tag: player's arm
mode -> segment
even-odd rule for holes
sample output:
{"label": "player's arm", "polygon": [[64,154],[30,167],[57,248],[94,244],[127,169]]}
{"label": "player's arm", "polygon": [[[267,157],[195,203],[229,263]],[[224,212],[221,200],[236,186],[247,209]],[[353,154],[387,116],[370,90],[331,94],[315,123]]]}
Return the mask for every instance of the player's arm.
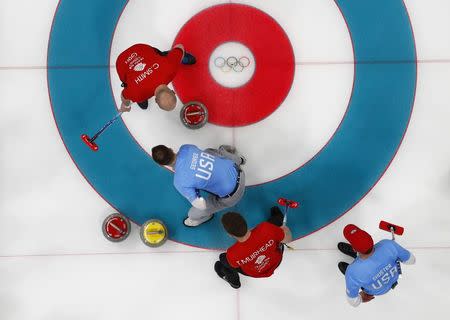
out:
{"label": "player's arm", "polygon": [[201,210],[205,210],[206,208],[206,200],[202,197],[201,197],[198,189],[191,187],[181,186],[177,186],[179,185],[175,184],[176,189],[192,204],[192,206],[196,208]]}
{"label": "player's arm", "polygon": [[416,259],[414,255],[410,252],[410,256],[409,259],[408,259],[404,261],[402,261],[402,263],[408,265],[412,265],[416,263]]}
{"label": "player's arm", "polygon": [[184,56],[185,50],[185,49],[183,45],[182,44],[178,44],[176,45],[171,49],[173,49],[177,48],[182,50]]}
{"label": "player's arm", "polygon": [[354,307],[356,307],[360,305],[363,301],[363,297],[360,293],[360,286],[356,281],[355,282],[347,272],[345,276],[346,284],[346,294],[348,303]]}
{"label": "player's arm", "polygon": [[362,302],[362,298],[360,294],[358,294],[357,297],[353,298],[350,298],[347,294],[347,300],[350,305],[354,307],[358,307],[361,303]]}
{"label": "player's arm", "polygon": [[284,233],[284,237],[282,241],[282,243],[288,243],[292,241],[292,233],[290,229],[286,226],[284,225],[280,227],[283,231]]}
{"label": "player's arm", "polygon": [[374,296],[366,293],[364,291],[360,291],[357,297],[353,298],[350,298],[347,294],[347,300],[351,306],[356,307],[360,305],[362,303],[366,303],[374,299]]}
{"label": "player's arm", "polygon": [[291,231],[288,227],[284,225],[280,226],[277,225],[272,222],[267,221],[262,223],[271,231],[274,240],[278,241],[280,243],[288,243],[292,241],[292,235]]}
{"label": "player's arm", "polygon": [[410,265],[415,264],[416,260],[415,256],[409,251],[405,249],[396,242],[392,240],[392,244],[395,248],[397,252],[398,259],[404,264]]}
{"label": "player's arm", "polygon": [[121,106],[119,110],[119,112],[129,112],[131,110],[131,106],[130,106],[132,102],[131,100],[125,98],[124,96],[124,92],[122,90],[121,97]]}
{"label": "player's arm", "polygon": [[184,46],[180,44],[176,44],[170,51],[167,56],[168,60],[175,64],[181,63],[182,60],[184,56],[185,52]]}

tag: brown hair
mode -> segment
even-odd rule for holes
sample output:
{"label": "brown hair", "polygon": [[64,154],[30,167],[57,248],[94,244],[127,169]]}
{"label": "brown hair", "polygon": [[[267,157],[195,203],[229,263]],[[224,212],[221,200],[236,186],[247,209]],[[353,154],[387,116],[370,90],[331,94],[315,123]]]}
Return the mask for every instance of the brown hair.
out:
{"label": "brown hair", "polygon": [[174,152],[169,148],[163,145],[159,145],[157,146],[152,148],[152,157],[155,162],[161,165],[166,165],[170,164],[173,160],[175,156]]}
{"label": "brown hair", "polygon": [[247,233],[248,229],[247,224],[245,220],[239,213],[235,212],[228,212],[223,215],[221,219],[222,224],[225,230],[231,235],[237,237],[242,237]]}

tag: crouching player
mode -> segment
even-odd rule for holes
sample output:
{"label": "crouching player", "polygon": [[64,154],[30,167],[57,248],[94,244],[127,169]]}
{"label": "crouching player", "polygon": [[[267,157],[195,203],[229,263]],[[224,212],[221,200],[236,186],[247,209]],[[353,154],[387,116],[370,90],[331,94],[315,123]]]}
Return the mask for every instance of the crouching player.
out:
{"label": "crouching player", "polygon": [[353,224],[348,224],[343,231],[344,237],[348,240],[350,244],[342,242],[338,243],[338,249],[343,253],[355,259],[350,265],[344,262],[339,262],[338,267],[341,272],[345,275],[347,297],[348,301],[352,306],[356,307],[362,302],[370,302],[375,296],[384,294],[396,287],[400,272],[400,262],[407,264],[415,264],[415,258],[413,254],[392,240],[382,240],[375,244],[370,235]]}
{"label": "crouching player", "polygon": [[290,229],[283,225],[283,215],[281,211],[278,207],[271,208],[271,216],[267,222],[263,222],[251,230],[248,229],[246,221],[239,213],[233,212],[229,212],[223,215],[221,220],[223,226],[228,234],[238,241],[228,249],[226,253],[220,254],[219,259],[215,264],[214,268],[219,277],[228,282],[233,288],[237,289],[241,286],[240,282],[239,273],[246,276],[257,278],[270,277],[281,263],[283,254],[283,244],[292,241],[292,237]]}

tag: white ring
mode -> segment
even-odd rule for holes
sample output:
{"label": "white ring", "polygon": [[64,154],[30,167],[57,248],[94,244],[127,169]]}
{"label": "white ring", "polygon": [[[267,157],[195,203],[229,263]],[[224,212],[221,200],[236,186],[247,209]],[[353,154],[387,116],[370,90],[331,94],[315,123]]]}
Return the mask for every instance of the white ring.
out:
{"label": "white ring", "polygon": [[243,71],[245,67],[243,65],[239,60],[237,64],[236,62],[236,64],[233,68],[234,71],[238,73],[242,72]]}
{"label": "white ring", "polygon": [[[248,67],[249,66],[251,62],[249,58],[247,56],[243,56],[239,58],[239,61],[244,68]],[[246,61],[246,62],[245,64],[242,60]]]}
{"label": "white ring", "polygon": [[[214,65],[219,68],[223,68],[225,66],[226,62],[225,58],[221,57],[216,57],[214,61]],[[221,63],[218,62],[220,61]]]}
{"label": "white ring", "polygon": [[[230,67],[232,68],[238,64],[239,60],[235,57],[233,56],[231,56],[226,59],[226,64]],[[231,59],[234,62],[230,62]]]}
{"label": "white ring", "polygon": [[231,71],[232,69],[233,71],[232,67],[231,67],[227,64],[226,64],[221,68],[220,68],[222,72],[227,73]]}
{"label": "white ring", "polygon": [[221,69],[222,72],[227,73],[233,70],[235,72],[239,73],[243,71],[244,69],[250,65],[251,61],[247,56],[242,56],[238,59],[237,57],[233,56],[231,56],[225,59],[224,57],[220,56],[219,56],[214,59],[214,64],[217,68]]}

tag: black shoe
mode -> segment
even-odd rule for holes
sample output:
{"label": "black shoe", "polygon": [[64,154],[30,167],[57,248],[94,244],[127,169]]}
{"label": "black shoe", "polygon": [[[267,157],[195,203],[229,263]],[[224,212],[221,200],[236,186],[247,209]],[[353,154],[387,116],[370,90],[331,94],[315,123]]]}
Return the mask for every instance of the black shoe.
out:
{"label": "black shoe", "polygon": [[241,286],[239,278],[235,279],[235,281],[230,281],[223,271],[222,264],[220,261],[217,261],[214,266],[215,271],[219,277],[229,283],[232,288],[237,289]]}
{"label": "black shoe", "polygon": [[267,221],[268,222],[279,227],[280,227],[283,225],[284,215],[278,206],[275,206],[271,208],[270,213],[271,216],[270,217]]}
{"label": "black shoe", "polygon": [[145,101],[136,103],[138,104],[140,108],[144,110],[148,108],[148,100]]}
{"label": "black shoe", "polygon": [[339,242],[337,246],[338,250],[347,255],[355,259],[357,256],[357,254],[353,249],[350,244],[342,242]]}
{"label": "black shoe", "polygon": [[182,60],[182,64],[187,65],[192,65],[196,63],[196,58],[191,54],[187,52],[185,52],[185,53]]}
{"label": "black shoe", "polygon": [[216,261],[214,267],[214,269],[218,276],[223,279],[225,278],[225,274],[222,269],[222,263],[220,261]]}
{"label": "black shoe", "polygon": [[338,265],[338,267],[342,274],[345,275],[345,273],[349,265],[348,263],[344,262],[339,262]]}
{"label": "black shoe", "polygon": [[284,216],[281,210],[278,206],[275,206],[271,208],[270,212],[272,217],[275,216],[281,216],[285,217]]}

